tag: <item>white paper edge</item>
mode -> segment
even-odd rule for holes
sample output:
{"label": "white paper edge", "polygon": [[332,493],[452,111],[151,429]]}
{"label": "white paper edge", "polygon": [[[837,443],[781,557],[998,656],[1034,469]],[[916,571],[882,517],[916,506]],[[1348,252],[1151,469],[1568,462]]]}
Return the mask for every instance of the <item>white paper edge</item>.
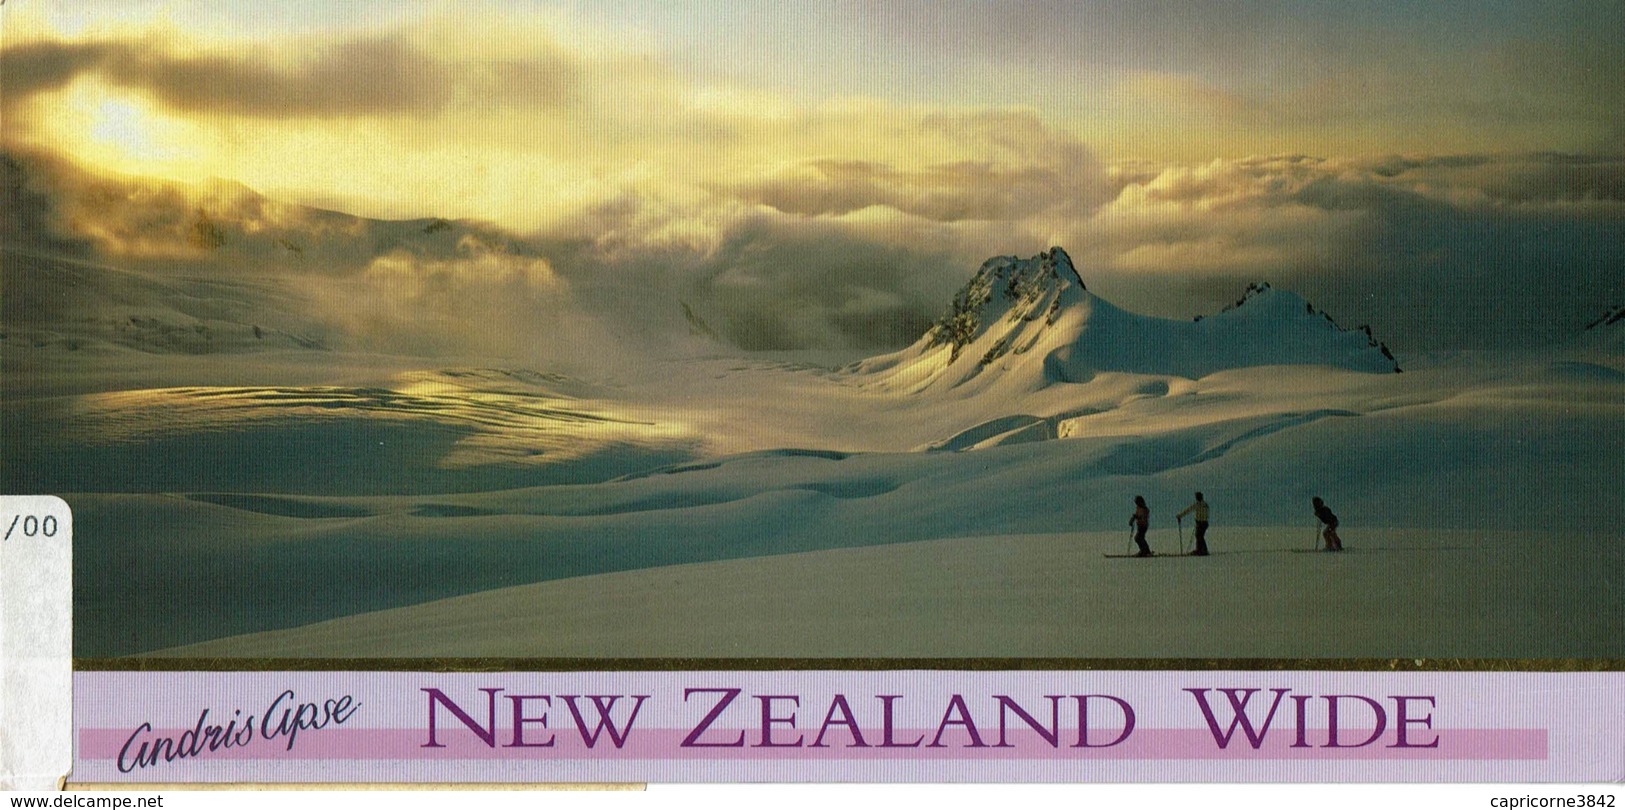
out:
{"label": "white paper edge", "polygon": [[[9,531],[9,539],[0,539],[0,790],[47,791],[59,789],[72,767],[71,701],[72,655],[72,619],[71,512],[65,501],[53,496],[0,496],[0,538]],[[24,530],[33,527],[33,537]]]}

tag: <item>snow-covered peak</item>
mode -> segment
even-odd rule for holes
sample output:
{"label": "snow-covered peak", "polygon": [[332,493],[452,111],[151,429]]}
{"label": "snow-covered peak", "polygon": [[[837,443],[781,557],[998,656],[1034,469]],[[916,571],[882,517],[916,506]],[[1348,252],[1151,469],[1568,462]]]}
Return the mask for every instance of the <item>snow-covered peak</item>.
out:
{"label": "snow-covered peak", "polygon": [[1263,298],[1280,299],[1269,294],[1275,291],[1268,282],[1253,282],[1247,287],[1242,297],[1233,303],[1225,307],[1223,311],[1229,311],[1239,308],[1256,299]]}
{"label": "snow-covered peak", "polygon": [[[1367,347],[1374,349],[1392,364],[1392,371],[1397,372],[1401,371],[1394,356],[1385,343],[1377,339],[1369,325],[1362,325],[1351,330],[1339,326],[1329,313],[1319,310],[1311,303],[1294,293],[1273,288],[1268,282],[1255,282],[1248,285],[1242,297],[1222,310],[1221,315],[1245,309],[1248,317],[1275,320],[1287,322],[1297,319],[1297,315],[1317,316],[1338,332],[1353,332],[1364,336]],[[1194,318],[1198,322],[1203,320],[1201,315]]]}
{"label": "snow-covered peak", "polygon": [[1014,391],[1033,391],[1058,383],[1087,381],[1102,371],[1198,378],[1222,369],[1269,365],[1326,365],[1373,373],[1399,371],[1392,354],[1365,329],[1344,330],[1298,295],[1262,284],[1251,285],[1240,300],[1213,317],[1179,322],[1127,312],[1090,293],[1068,255],[1058,247],[1030,258],[998,257],[988,260],[957,295],[946,313],[915,344],[899,352],[863,361],[849,369],[855,374],[873,376],[881,386],[915,392],[995,385]]}
{"label": "snow-covered peak", "polygon": [[1045,325],[1052,325],[1059,313],[1082,298],[1087,289],[1064,249],[1056,247],[1029,259],[1007,256],[995,257],[984,262],[970,282],[957,293],[948,311],[932,326],[923,339],[932,347],[949,346],[950,363],[958,359],[963,350],[991,331],[999,330],[999,326],[1032,322],[1042,319]]}

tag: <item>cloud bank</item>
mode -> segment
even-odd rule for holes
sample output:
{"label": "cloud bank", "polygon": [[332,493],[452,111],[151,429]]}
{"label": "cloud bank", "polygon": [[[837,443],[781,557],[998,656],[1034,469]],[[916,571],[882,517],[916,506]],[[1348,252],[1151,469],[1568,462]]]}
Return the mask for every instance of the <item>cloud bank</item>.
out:
{"label": "cloud bank", "polygon": [[[392,29],[231,44],[168,31],[14,40],[0,50],[6,146],[21,155],[55,149],[86,169],[81,175],[41,158],[13,188],[6,233],[135,265],[322,278],[372,304],[345,322],[357,335],[423,350],[522,351],[529,345],[588,343],[588,332],[651,346],[685,324],[683,307],[745,349],[831,348],[870,353],[908,343],[930,322],[985,257],[1066,246],[1093,289],[1134,309],[1175,318],[1214,312],[1253,280],[1296,289],[1349,324],[1369,323],[1399,351],[1520,345],[1564,339],[1573,324],[1625,297],[1625,163],[1617,149],[1576,152],[1388,150],[1375,138],[1367,156],[1273,156],[1201,160],[1102,158],[1077,127],[1046,109],[843,95],[807,99],[711,74],[640,39],[565,29],[537,18],[472,14],[465,20],[423,19]],[[1539,116],[1591,133],[1595,100],[1617,98],[1618,87],[1559,59],[1535,72],[1575,91],[1532,106],[1513,89],[1489,93],[1499,77],[1536,70],[1549,48],[1498,43],[1458,62],[1413,52],[1384,69],[1337,45],[1309,75],[1276,85],[1199,71],[1225,54],[1184,21],[1185,48],[1136,61],[1096,31],[1081,63],[1065,48],[1072,5],[1032,4],[1016,15],[1043,53],[1009,50],[1007,31],[975,8],[954,6],[943,41],[978,44],[977,58],[1014,76],[1097,63],[1113,69],[1068,87],[1082,100],[1106,87],[1101,115],[1132,105],[1146,127],[1202,142],[1200,132],[1308,132],[1378,120],[1431,137],[1452,87],[1468,87],[1468,107],[1444,116],[1458,123],[1504,119],[1528,141]],[[1407,65],[1436,80],[1482,68],[1486,79],[1406,91],[1397,77]],[[921,71],[935,70],[942,44],[920,39]],[[1244,39],[1261,54],[1274,39],[1255,31]],[[391,220],[371,223],[309,205]],[[119,179],[115,173],[168,178],[168,183]],[[417,337],[403,323],[438,324]],[[430,230],[436,216],[457,226]]]}
{"label": "cloud bank", "polygon": [[213,48],[194,41],[160,36],[78,42],[43,40],[6,47],[0,54],[8,107],[18,105],[39,93],[59,90],[82,78],[95,78],[111,86],[147,94],[171,110],[183,114],[244,116],[264,119],[418,115],[437,114],[459,101],[520,103],[550,110],[578,102],[583,68],[579,61],[551,48],[537,48],[521,59],[483,59],[473,64],[442,59],[425,51],[411,37],[371,36],[316,43],[307,48]]}
{"label": "cloud bank", "polygon": [[[1150,298],[1131,289],[1160,278],[1188,290],[1193,303],[1215,301],[1249,280],[1264,279],[1293,288],[1351,321],[1371,323],[1403,349],[1502,347],[1536,344],[1569,337],[1582,314],[1625,295],[1625,279],[1618,271],[1625,259],[1625,158],[1557,154],[1420,156],[1338,160],[1296,156],[1223,161],[1140,172],[1098,216],[1078,228],[1077,234],[1106,275],[1105,289],[1121,289],[1125,298]],[[1146,299],[1143,307],[1167,310]]]}

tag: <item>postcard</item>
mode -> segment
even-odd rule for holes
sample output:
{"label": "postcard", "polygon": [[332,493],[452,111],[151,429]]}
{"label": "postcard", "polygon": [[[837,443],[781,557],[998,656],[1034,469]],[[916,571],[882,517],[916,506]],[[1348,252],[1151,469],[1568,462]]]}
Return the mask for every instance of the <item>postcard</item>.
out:
{"label": "postcard", "polygon": [[1,4],[0,281],[1,774],[19,784],[859,782],[1616,782],[1625,777],[1625,273],[1623,6],[1612,1],[1529,4],[708,2],[244,3],[10,0]]}

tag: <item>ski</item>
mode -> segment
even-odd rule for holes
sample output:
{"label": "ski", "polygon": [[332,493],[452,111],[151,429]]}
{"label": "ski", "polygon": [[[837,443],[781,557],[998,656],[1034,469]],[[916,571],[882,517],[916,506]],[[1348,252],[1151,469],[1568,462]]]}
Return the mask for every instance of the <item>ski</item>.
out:
{"label": "ski", "polygon": [[[1194,555],[1188,551],[1182,555],[1161,555],[1152,551],[1149,556],[1212,556],[1212,551],[1210,551],[1204,555]],[[1101,555],[1104,556],[1110,556],[1110,558],[1123,558],[1123,556],[1142,556],[1140,555]]]}
{"label": "ski", "polygon": [[[1190,557],[1213,556],[1211,552],[1207,555],[1200,555],[1192,553],[1154,553],[1143,558],[1157,557],[1155,558]],[[1107,553],[1102,556],[1108,558],[1142,558],[1142,556],[1136,553],[1118,554]]]}

